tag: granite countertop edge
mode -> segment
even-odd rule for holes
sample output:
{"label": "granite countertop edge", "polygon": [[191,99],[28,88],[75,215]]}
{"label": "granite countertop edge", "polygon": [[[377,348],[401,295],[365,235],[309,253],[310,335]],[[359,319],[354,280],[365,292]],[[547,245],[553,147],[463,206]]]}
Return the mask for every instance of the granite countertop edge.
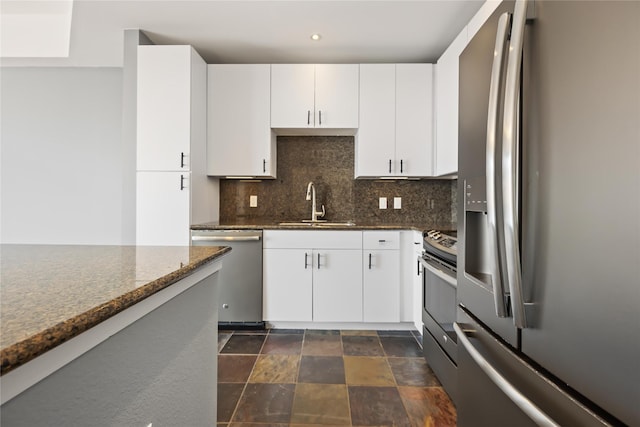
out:
{"label": "granite countertop edge", "polygon": [[397,224],[374,224],[360,223],[356,221],[354,225],[325,225],[321,223],[317,225],[298,224],[294,225],[282,225],[278,223],[265,222],[245,223],[247,222],[231,223],[226,223],[222,224],[215,222],[204,223],[191,225],[191,230],[248,230],[252,229],[263,230],[361,230],[412,230],[421,232],[435,227],[413,223],[409,224],[405,223]]}
{"label": "granite countertop edge", "polygon": [[110,318],[156,293],[187,277],[206,264],[213,261],[231,250],[229,247],[221,247],[218,251],[203,259],[185,266],[111,300],[70,318],[3,349],[0,353],[0,376],[9,372],[88,330],[100,323]]}

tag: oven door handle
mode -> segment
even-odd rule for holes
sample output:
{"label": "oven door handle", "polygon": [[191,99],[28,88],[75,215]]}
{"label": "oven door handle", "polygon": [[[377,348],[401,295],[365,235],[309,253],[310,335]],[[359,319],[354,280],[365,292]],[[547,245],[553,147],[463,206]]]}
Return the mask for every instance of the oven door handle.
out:
{"label": "oven door handle", "polygon": [[422,258],[418,259],[422,266],[430,272],[440,278],[453,287],[457,289],[457,281],[455,276],[452,276],[430,264]]}

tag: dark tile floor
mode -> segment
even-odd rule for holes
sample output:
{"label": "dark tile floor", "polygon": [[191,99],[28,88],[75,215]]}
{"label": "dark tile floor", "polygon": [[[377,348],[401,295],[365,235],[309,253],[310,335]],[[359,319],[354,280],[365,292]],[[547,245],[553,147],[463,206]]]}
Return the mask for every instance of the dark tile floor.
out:
{"label": "dark tile floor", "polygon": [[456,425],[456,409],[422,356],[421,337],[416,331],[273,330],[265,331],[220,331],[218,345],[218,427],[338,426],[396,426],[435,427]]}

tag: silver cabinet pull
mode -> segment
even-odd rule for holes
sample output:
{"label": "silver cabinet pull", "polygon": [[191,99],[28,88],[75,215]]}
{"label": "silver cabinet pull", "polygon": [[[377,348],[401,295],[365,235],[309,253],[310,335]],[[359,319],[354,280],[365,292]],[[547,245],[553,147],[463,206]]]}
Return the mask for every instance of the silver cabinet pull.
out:
{"label": "silver cabinet pull", "polygon": [[372,255],[373,254],[369,253],[369,265],[368,267],[371,271],[372,267]]}
{"label": "silver cabinet pull", "polygon": [[519,99],[520,77],[524,32],[526,21],[527,0],[516,2],[514,11],[509,50],[504,93],[502,149],[502,184],[505,254],[507,275],[513,312],[514,323],[517,328],[526,328],[527,324],[524,307],[524,298],[523,294],[519,244],[518,184],[519,132]]}
{"label": "silver cabinet pull", "polygon": [[504,295],[504,288],[502,280],[503,275],[500,263],[501,258],[498,251],[498,219],[496,203],[496,193],[501,190],[496,181],[496,158],[498,123],[498,107],[504,71],[503,62],[506,44],[508,43],[508,27],[510,19],[509,13],[504,13],[499,19],[494,50],[495,54],[492,67],[489,96],[486,144],[486,190],[489,255],[493,261],[490,266],[495,309],[497,317],[507,317]]}
{"label": "silver cabinet pull", "polygon": [[488,362],[473,345],[468,338],[457,322],[453,326],[459,341],[475,362],[480,368],[503,393],[515,404],[533,421],[539,426],[560,427],[557,423],[539,408],[517,389]]}
{"label": "silver cabinet pull", "polygon": [[318,253],[317,256],[317,268],[320,269],[320,253]]}
{"label": "silver cabinet pull", "polygon": [[319,125],[322,125],[322,113],[320,109],[319,112]]}
{"label": "silver cabinet pull", "polygon": [[308,110],[307,120],[307,124],[310,125],[310,110]]}
{"label": "silver cabinet pull", "polygon": [[182,192],[185,188],[184,183],[185,178],[184,175],[181,174],[180,177],[180,189]]}

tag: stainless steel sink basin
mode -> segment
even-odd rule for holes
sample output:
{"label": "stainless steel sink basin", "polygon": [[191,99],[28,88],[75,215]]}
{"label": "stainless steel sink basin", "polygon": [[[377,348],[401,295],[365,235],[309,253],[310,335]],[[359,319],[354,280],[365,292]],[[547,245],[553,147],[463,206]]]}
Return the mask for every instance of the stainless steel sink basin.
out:
{"label": "stainless steel sink basin", "polygon": [[301,221],[297,222],[280,222],[279,225],[284,226],[302,226],[319,228],[324,227],[351,227],[357,225],[353,222],[339,222],[317,221],[313,222],[309,221]]}

